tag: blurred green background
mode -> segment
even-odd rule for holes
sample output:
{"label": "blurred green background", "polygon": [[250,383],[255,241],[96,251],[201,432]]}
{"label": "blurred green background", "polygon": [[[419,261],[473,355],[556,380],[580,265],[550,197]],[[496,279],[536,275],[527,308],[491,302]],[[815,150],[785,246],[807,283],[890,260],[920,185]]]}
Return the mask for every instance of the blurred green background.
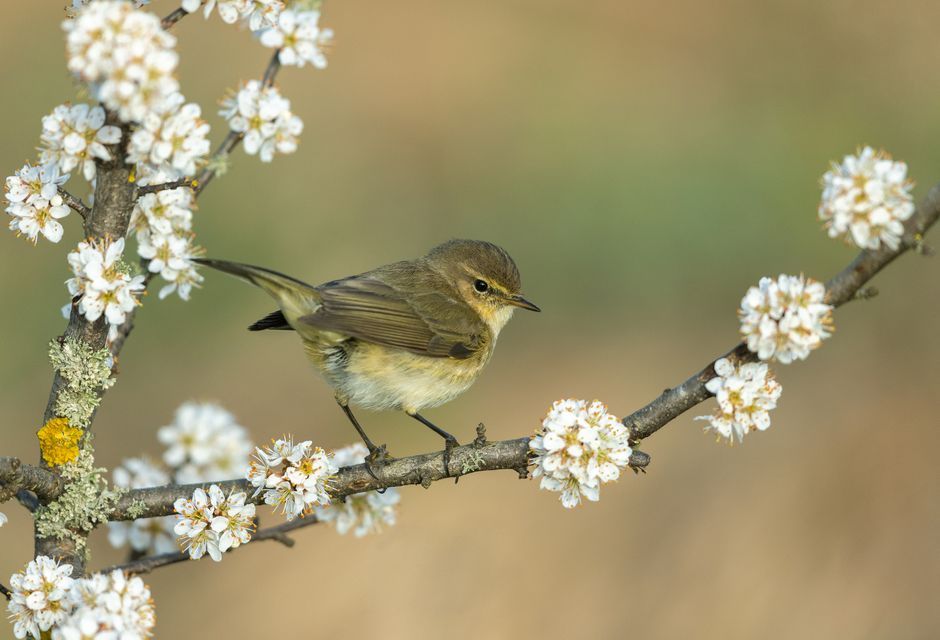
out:
{"label": "blurred green background", "polygon": [[[600,398],[621,415],[631,412],[735,344],[739,298],[760,276],[803,272],[824,281],[850,260],[855,251],[826,237],[814,215],[826,164],[864,143],[885,148],[909,163],[918,198],[940,177],[937,3],[911,0],[658,2],[519,0],[468,2],[327,2],[323,22],[338,33],[328,70],[286,69],[278,83],[306,124],[298,152],[266,165],[237,151],[230,172],[209,187],[194,220],[200,241],[212,256],[264,264],[310,281],[325,281],[419,253],[451,236],[487,239],[507,247],[520,265],[527,295],[545,309],[541,315],[519,314],[504,332],[496,358],[471,392],[429,416],[466,442],[480,420],[495,439],[530,434],[552,401],[562,397]],[[686,414],[643,445],[654,459],[648,474],[604,488],[601,502],[565,512],[553,495],[507,471],[403,490],[399,526],[359,541],[320,526],[300,531],[295,549],[262,543],[213,563],[178,565],[148,577],[158,608],[157,637],[618,638],[908,638],[933,636],[940,626],[935,597],[940,587],[937,398],[940,301],[938,261],[906,256],[875,281],[881,295],[838,311],[835,336],[806,362],[776,369],[785,390],[771,430],[732,448],[716,443]],[[186,399],[217,399],[261,442],[288,431],[331,448],[355,441],[353,432],[289,334],[247,334],[245,327],[273,307],[261,292],[210,272],[190,303],[148,297],[95,426],[99,462],[111,468],[127,455],[161,452],[153,434]],[[71,216],[63,244],[33,246],[6,233],[0,241],[0,363],[0,453],[35,460],[35,437],[51,380],[45,344],[65,327],[57,309],[67,301],[65,253],[80,239],[79,219]],[[76,94],[63,65],[62,2],[18,3],[0,25],[0,79],[4,90],[0,166],[8,174],[36,155],[41,116]],[[225,132],[215,105],[226,89],[261,73],[269,53],[238,28],[192,16],[177,25],[183,92],[203,106],[218,141]],[[435,436],[400,414],[364,414],[366,430],[398,456],[439,447]],[[30,522],[16,505],[6,504],[11,523],[0,532],[0,576],[18,570],[31,554]],[[93,567],[119,561],[100,531],[93,540]],[[151,8],[162,15],[177,5],[159,0]]]}

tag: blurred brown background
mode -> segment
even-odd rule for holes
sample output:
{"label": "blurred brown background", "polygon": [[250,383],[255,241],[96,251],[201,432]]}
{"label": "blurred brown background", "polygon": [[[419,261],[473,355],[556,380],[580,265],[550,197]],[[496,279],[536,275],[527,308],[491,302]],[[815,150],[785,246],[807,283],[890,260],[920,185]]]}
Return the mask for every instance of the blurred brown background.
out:
{"label": "blurred brown background", "polygon": [[[194,224],[211,256],[262,263],[317,282],[414,255],[449,237],[487,238],[508,247],[521,267],[528,293],[546,312],[515,317],[488,371],[469,393],[430,416],[466,441],[481,419],[496,439],[530,434],[552,401],[561,397],[601,398],[620,414],[631,412],[735,343],[739,298],[760,276],[802,272],[825,280],[851,259],[854,250],[826,238],[814,216],[826,164],[865,143],[883,147],[910,164],[918,198],[940,177],[937,3],[922,1],[629,2],[346,0],[326,3],[323,21],[338,33],[327,71],[287,69],[278,82],[306,124],[298,152],[267,165],[238,151],[230,172],[207,190]],[[936,598],[940,586],[937,397],[939,262],[907,255],[875,281],[882,295],[837,312],[837,334],[806,362],[776,369],[785,391],[771,430],[732,448],[715,443],[687,414],[644,444],[653,459],[649,474],[603,488],[601,502],[565,512],[554,495],[505,471],[403,491],[399,525],[374,538],[340,537],[326,526],[302,530],[294,550],[266,543],[213,562],[172,566],[148,578],[158,606],[158,637],[617,638],[926,638],[940,629]],[[121,376],[95,423],[99,461],[110,468],[129,455],[160,452],[153,433],[184,399],[215,399],[231,409],[259,443],[287,431],[332,448],[354,441],[354,434],[290,335],[248,334],[244,328],[273,307],[262,293],[211,272],[190,303],[149,297],[121,360]],[[1,239],[0,452],[35,459],[34,437],[51,382],[45,343],[65,327],[57,309],[67,301],[65,254],[81,235],[73,214],[63,244],[32,246],[5,233]],[[63,66],[62,1],[17,4],[0,25],[0,78],[4,91],[0,164],[8,175],[34,154],[42,115],[76,94]],[[227,88],[261,73],[269,54],[247,34],[214,18],[189,17],[179,25],[183,91],[209,114],[216,142],[224,133],[214,105]],[[438,439],[401,414],[365,414],[366,429],[398,455],[430,450]],[[12,522],[0,532],[0,576],[20,568],[32,552],[27,517],[16,505],[6,504]],[[93,538],[93,567],[120,560],[100,531]],[[151,6],[162,15],[177,5],[161,0]]]}

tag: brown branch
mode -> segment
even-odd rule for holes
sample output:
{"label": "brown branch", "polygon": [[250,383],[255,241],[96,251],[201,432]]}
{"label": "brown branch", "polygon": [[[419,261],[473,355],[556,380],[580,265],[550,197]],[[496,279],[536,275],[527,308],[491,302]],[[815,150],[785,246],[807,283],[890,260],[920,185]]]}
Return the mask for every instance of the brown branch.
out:
{"label": "brown branch", "polygon": [[[102,570],[101,573],[108,573],[115,570],[120,570],[128,574],[144,574],[149,573],[155,569],[189,560],[189,553],[180,551],[147,556],[122,564],[112,566]],[[311,515],[293,520],[276,526],[258,530],[247,544],[268,540],[276,541],[293,548],[294,542],[287,534],[292,531],[319,523],[315,515]],[[238,550],[233,548],[229,553]]]}
{"label": "brown branch", "polygon": [[184,17],[189,13],[181,8],[177,8],[161,20],[161,26],[164,30],[168,30],[171,28]]}
{"label": "brown branch", "polygon": [[57,190],[59,195],[61,196],[65,204],[81,215],[82,219],[86,221],[92,210],[79,198],[73,195],[60,186]]}
{"label": "brown branch", "polygon": [[137,198],[147,194],[159,192],[165,190],[170,190],[188,186],[193,189],[198,186],[196,180],[192,178],[183,177],[173,181],[153,185],[139,186],[137,189]]}
{"label": "brown branch", "polygon": [[[121,141],[110,146],[111,160],[97,160],[94,206],[84,220],[85,237],[102,240],[122,238],[126,235],[134,203],[135,188],[131,178],[132,165],[126,162],[126,151],[130,132],[129,127],[118,121],[114,113],[107,113],[107,123],[121,127],[122,134]],[[81,341],[93,350],[103,349],[107,341],[108,327],[103,316],[94,322],[90,322],[78,312],[77,306],[73,304],[67,328],[62,337]],[[85,558],[75,540],[67,538],[43,538],[37,532],[35,538],[35,555],[45,555],[59,558],[63,561],[73,565],[75,577],[81,576],[84,570]],[[67,380],[58,371],[54,377],[43,419],[42,424],[56,416],[56,405],[60,394],[67,386]]]}
{"label": "brown branch", "polygon": [[[219,165],[231,154],[244,137],[243,133],[230,130],[226,137],[214,153],[201,172],[197,176],[195,181],[194,194],[198,197],[217,174]],[[262,84],[265,88],[272,86],[276,75],[280,68],[279,54],[281,49],[277,49],[273,54],[263,75]]]}
{"label": "brown branch", "polygon": [[47,502],[53,499],[63,491],[63,481],[58,475],[48,470],[35,466],[22,464],[19,459],[11,457],[0,457],[0,503],[17,496],[20,491],[28,491],[34,493],[42,502]]}
{"label": "brown branch", "polygon": [[[372,476],[363,464],[341,468],[332,482],[329,492],[334,501],[353,494],[406,485],[421,485],[427,488],[432,482],[446,478],[456,478],[476,472],[514,469],[521,478],[526,477],[529,457],[528,437],[511,440],[468,444],[451,449],[450,473],[445,473],[443,451],[395,459],[375,470],[378,479]],[[169,485],[151,488],[132,490],[122,496],[109,518],[113,521],[162,516],[173,513],[173,502],[180,497],[190,497],[197,488],[207,489],[212,484],[216,484],[225,492],[242,491],[252,495],[254,488],[245,480],[230,480],[213,483],[200,483],[184,485]],[[635,450],[629,464],[635,469],[640,469],[649,464],[649,455]],[[262,495],[248,499],[256,504],[262,504]]]}
{"label": "brown branch", "polygon": [[[864,250],[845,268],[826,283],[827,298],[836,308],[854,299],[856,295],[878,272],[904,253],[921,245],[924,233],[940,218],[940,183],[932,188],[905,227],[905,232],[897,249]],[[679,386],[665,391],[654,401],[623,419],[623,423],[629,428],[634,439],[638,441],[648,437],[680,415],[711,396],[704,384],[715,376],[713,360],[706,367],[689,378]],[[741,343],[722,356],[728,358],[737,363],[755,362],[759,359]]]}
{"label": "brown branch", "polygon": [[7,587],[2,584],[0,584],[0,594],[1,594],[9,601],[12,597],[12,593]]}

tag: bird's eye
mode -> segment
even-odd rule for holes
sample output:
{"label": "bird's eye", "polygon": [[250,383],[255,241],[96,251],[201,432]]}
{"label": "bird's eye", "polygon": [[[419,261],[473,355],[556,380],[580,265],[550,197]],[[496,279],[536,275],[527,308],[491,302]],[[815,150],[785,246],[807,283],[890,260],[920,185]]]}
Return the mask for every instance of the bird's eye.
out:
{"label": "bird's eye", "polygon": [[481,293],[488,291],[489,285],[484,280],[478,279],[474,282],[474,289]]}

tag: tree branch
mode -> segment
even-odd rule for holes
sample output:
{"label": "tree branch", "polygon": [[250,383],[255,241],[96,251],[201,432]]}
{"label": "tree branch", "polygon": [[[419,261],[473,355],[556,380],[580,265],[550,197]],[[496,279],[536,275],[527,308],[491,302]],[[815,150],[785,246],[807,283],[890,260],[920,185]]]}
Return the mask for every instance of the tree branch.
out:
{"label": "tree branch", "polygon": [[32,492],[43,502],[47,502],[53,499],[63,491],[63,481],[57,474],[42,468],[30,465],[23,465],[19,459],[12,457],[0,457],[0,502],[6,501],[16,496],[19,492],[24,490]]}
{"label": "tree branch", "polygon": [[[446,478],[456,478],[476,472],[506,469],[515,470],[521,478],[527,477],[530,438],[524,437],[512,440],[474,443],[453,448],[450,454],[450,473],[444,473],[444,451],[393,459],[383,466],[374,470],[379,479],[374,478],[363,464],[341,468],[330,485],[329,493],[334,500],[340,500],[352,494],[406,485],[421,485],[427,488],[432,482]],[[217,484],[224,492],[243,491],[251,495],[255,489],[244,479],[181,485],[174,485],[132,490],[124,494],[109,517],[111,521],[154,517],[172,514],[175,500],[182,497],[190,498],[197,487],[207,489],[212,484]],[[641,451],[634,451],[630,464],[637,470],[649,464],[649,456]],[[263,503],[260,495],[248,500],[257,504]]]}
{"label": "tree branch", "polygon": [[[84,229],[86,237],[97,239],[116,239],[125,237],[133,209],[135,188],[130,178],[132,166],[126,162],[126,151],[130,132],[128,127],[119,122],[113,114],[108,113],[107,120],[109,124],[121,126],[122,138],[117,144],[110,145],[111,160],[96,160],[97,168],[94,206],[85,218]],[[79,313],[76,305],[72,305],[69,321],[63,337],[79,340],[94,350],[102,349],[107,342],[108,329],[104,316],[92,323]],[[74,539],[43,538],[37,533],[35,537],[35,554],[56,557],[74,566],[75,576],[81,576],[84,570],[85,559]],[[54,377],[42,423],[46,423],[55,416],[55,408],[60,394],[68,383],[58,371]]]}
{"label": "tree branch", "polygon": [[[845,268],[826,283],[827,297],[831,304],[838,307],[854,299],[857,292],[882,269],[902,254],[919,245],[924,233],[940,218],[940,183],[932,188],[905,227],[905,232],[897,249],[864,250]],[[623,424],[629,428],[634,439],[638,441],[648,437],[680,415],[711,396],[704,384],[716,375],[714,371],[714,362],[723,357],[738,363],[758,361],[757,355],[747,349],[745,344],[741,343],[676,387],[665,391],[654,401],[623,419]]]}
{"label": "tree branch", "polygon": [[[109,567],[101,570],[101,573],[109,573],[115,570],[120,570],[128,574],[142,574],[149,573],[155,569],[189,560],[189,553],[180,551],[148,556],[122,564]],[[303,518],[299,518],[276,526],[258,530],[247,544],[268,540],[278,541],[288,547],[292,547],[295,541],[286,534],[292,531],[319,523],[315,515],[311,514]]]}
{"label": "tree branch", "polygon": [[90,208],[83,203],[81,199],[73,195],[60,186],[57,190],[58,193],[62,198],[65,204],[81,215],[82,219],[86,221],[91,212]]}
{"label": "tree branch", "polygon": [[139,186],[137,189],[137,198],[147,194],[159,192],[165,190],[170,190],[187,186],[194,189],[197,187],[196,179],[184,177],[173,181],[154,185]]}
{"label": "tree branch", "polygon": [[177,8],[161,20],[161,26],[164,30],[168,30],[171,28],[184,17],[189,13],[181,8]]}

